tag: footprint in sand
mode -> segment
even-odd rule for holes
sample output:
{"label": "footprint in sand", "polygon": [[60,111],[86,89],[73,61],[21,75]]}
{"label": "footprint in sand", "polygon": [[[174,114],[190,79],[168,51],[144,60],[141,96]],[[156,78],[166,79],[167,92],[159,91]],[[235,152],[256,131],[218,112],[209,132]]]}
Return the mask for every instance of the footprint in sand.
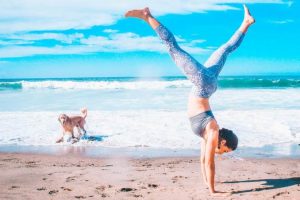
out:
{"label": "footprint in sand", "polygon": [[[106,187],[107,186],[99,186],[95,188],[96,190],[96,194],[97,192],[100,196],[101,195],[102,198],[110,197],[111,196],[105,193],[102,193],[105,191]],[[108,185],[107,188],[112,188],[112,186],[110,185]]]}
{"label": "footprint in sand", "polygon": [[101,170],[111,170],[108,168],[113,167],[113,165],[104,165],[100,166],[101,168]]}
{"label": "footprint in sand", "polygon": [[104,186],[98,186],[97,188],[96,186],[96,191],[98,191],[102,192],[107,188]]}
{"label": "footprint in sand", "polygon": [[62,190],[67,191],[72,191],[72,189],[64,187],[61,187]]}
{"label": "footprint in sand", "polygon": [[180,179],[184,179],[182,178],[186,179],[189,177],[179,176],[174,176],[172,179],[174,184],[176,182]]}
{"label": "footprint in sand", "polygon": [[32,168],[37,167],[37,163],[34,161],[27,161],[29,162],[25,162],[25,167],[28,168]]}
{"label": "footprint in sand", "polygon": [[138,169],[135,171],[148,171],[145,169]]}
{"label": "footprint in sand", "polygon": [[148,168],[152,166],[152,164],[148,163],[142,164],[143,167],[147,167]]}
{"label": "footprint in sand", "polygon": [[42,188],[37,188],[38,191],[42,191],[47,190],[46,187],[40,187]]}
{"label": "footprint in sand", "polygon": [[122,188],[121,187],[120,192],[126,192],[135,191],[137,189],[133,188]]}
{"label": "footprint in sand", "polygon": [[8,189],[17,189],[21,187],[19,186],[13,186],[15,185],[12,186]]}
{"label": "footprint in sand", "polygon": [[103,193],[101,195],[102,198],[110,197],[110,195]]}
{"label": "footprint in sand", "polygon": [[289,192],[285,191],[284,192],[280,192],[274,195],[273,194],[273,199],[275,199],[275,198],[285,194],[289,194]]}
{"label": "footprint in sand", "polygon": [[32,164],[36,164],[36,162],[34,161],[26,161],[28,162],[24,162],[29,165]]}
{"label": "footprint in sand", "polygon": [[11,161],[19,160],[20,159],[12,158],[8,158],[4,159],[1,159],[0,161],[8,162]]}
{"label": "footprint in sand", "polygon": [[103,191],[107,188],[105,187],[110,188],[114,187],[111,185],[106,185],[108,186],[100,186],[96,187],[96,190]]}
{"label": "footprint in sand", "polygon": [[49,195],[53,195],[59,192],[58,190],[52,190],[48,192]]}
{"label": "footprint in sand", "polygon": [[66,178],[66,182],[70,182],[76,180],[76,178],[79,178],[76,176],[71,176]]}
{"label": "footprint in sand", "polygon": [[151,188],[157,188],[159,186],[156,184],[148,184],[148,187]]}
{"label": "footprint in sand", "polygon": [[87,197],[80,195],[76,195],[78,196],[74,196],[75,198],[80,199],[85,199]]}

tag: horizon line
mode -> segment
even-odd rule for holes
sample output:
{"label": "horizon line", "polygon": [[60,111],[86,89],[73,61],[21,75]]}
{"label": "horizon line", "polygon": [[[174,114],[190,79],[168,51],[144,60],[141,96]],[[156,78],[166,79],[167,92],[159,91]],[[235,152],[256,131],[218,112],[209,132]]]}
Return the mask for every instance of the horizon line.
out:
{"label": "horizon line", "polygon": [[[35,80],[42,79],[89,79],[106,78],[111,79],[118,78],[127,79],[125,78],[140,79],[148,79],[167,78],[183,78],[187,79],[186,76],[182,75],[178,75],[174,76],[175,75],[171,75],[169,76],[89,76],[83,77],[85,76],[71,77],[21,77],[1,78],[0,76],[0,80],[23,80],[30,79],[32,80],[37,79]],[[295,74],[291,73],[280,74],[274,73],[272,74],[256,74],[236,75],[221,75],[219,76],[220,78],[225,77],[225,78],[228,77],[300,77],[300,73]]]}

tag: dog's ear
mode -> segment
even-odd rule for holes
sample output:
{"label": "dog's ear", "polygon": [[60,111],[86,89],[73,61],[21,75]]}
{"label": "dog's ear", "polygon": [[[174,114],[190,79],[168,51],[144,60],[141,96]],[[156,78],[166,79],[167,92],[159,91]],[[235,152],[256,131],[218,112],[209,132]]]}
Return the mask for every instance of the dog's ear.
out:
{"label": "dog's ear", "polygon": [[58,116],[58,120],[61,124],[62,123],[61,118],[62,118],[66,115],[65,114],[61,114]]}

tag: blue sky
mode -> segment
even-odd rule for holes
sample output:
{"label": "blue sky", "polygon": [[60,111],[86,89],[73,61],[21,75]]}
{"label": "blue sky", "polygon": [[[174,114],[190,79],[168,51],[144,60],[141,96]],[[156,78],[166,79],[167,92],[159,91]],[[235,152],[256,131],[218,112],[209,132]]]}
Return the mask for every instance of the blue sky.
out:
{"label": "blue sky", "polygon": [[189,52],[203,64],[213,51],[230,37],[239,26],[243,18],[242,3],[246,3],[250,9],[257,22],[250,29],[240,48],[229,57],[221,75],[253,75],[282,74],[287,75],[300,74],[300,43],[299,2],[278,0],[198,0],[162,0],[158,1],[144,0],[113,0],[109,1],[99,0],[67,0],[63,1],[53,0],[38,1],[34,0],[12,0],[8,1],[0,0],[0,78],[67,77],[135,76],[177,76],[182,74],[172,61],[152,29],[145,23],[136,19],[126,19],[122,16],[128,9],[150,7],[153,15],[173,32],[183,49]]}

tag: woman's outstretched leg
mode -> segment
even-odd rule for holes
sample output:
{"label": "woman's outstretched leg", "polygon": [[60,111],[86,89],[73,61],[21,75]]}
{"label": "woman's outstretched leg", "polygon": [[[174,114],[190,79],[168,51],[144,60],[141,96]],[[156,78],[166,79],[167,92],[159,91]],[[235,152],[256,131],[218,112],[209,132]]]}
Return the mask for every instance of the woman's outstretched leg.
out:
{"label": "woman's outstretched leg", "polygon": [[169,53],[175,62],[176,64],[183,72],[192,83],[198,87],[202,84],[202,80],[200,75],[202,71],[202,70],[206,70],[206,68],[198,62],[190,55],[179,47],[172,33],[158,21],[152,16],[148,8],[144,8],[146,9],[136,10],[132,10],[126,13],[125,16],[128,17],[133,17],[141,19],[145,21],[153,28],[164,43],[167,47]]}
{"label": "woman's outstretched leg", "polygon": [[211,71],[217,76],[218,76],[222,69],[225,63],[227,56],[237,48],[239,47],[248,29],[255,21],[253,17],[251,15],[248,8],[244,4],[244,19],[240,27],[239,28],[230,39],[230,40],[215,51],[205,63],[204,66],[208,68]]}

